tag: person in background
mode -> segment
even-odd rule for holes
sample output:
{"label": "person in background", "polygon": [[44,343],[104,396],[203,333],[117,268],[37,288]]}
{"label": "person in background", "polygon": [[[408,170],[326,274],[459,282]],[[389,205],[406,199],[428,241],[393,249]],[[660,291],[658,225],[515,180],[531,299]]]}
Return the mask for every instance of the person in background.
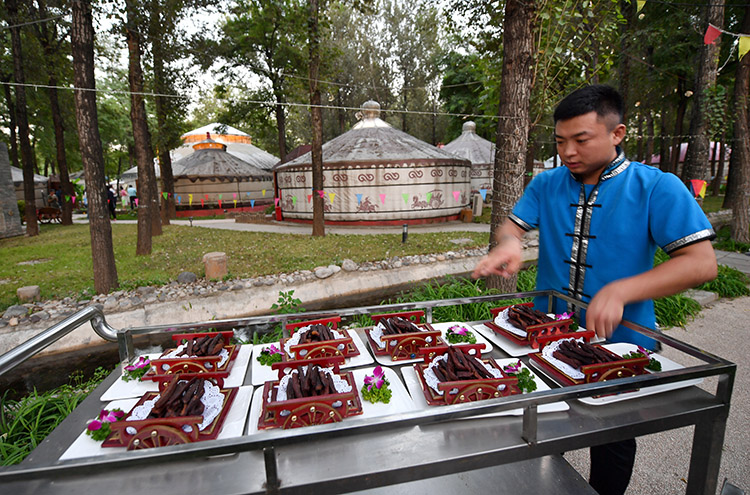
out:
{"label": "person in background", "polygon": [[107,201],[111,219],[116,220],[116,211],[117,197],[115,193],[112,185],[110,184],[107,188]]}
{"label": "person in background", "polygon": [[129,198],[131,211],[135,208],[135,200],[137,197],[137,193],[136,189],[133,185],[129,185],[131,186],[128,186],[127,191]]}
{"label": "person in background", "polygon": [[55,192],[51,192],[48,196],[48,206],[56,209],[60,209],[60,204],[58,200],[58,198]]}
{"label": "person in background", "polygon": [[127,208],[129,201],[129,196],[127,191],[124,186],[120,186],[120,190],[119,193],[122,206],[123,209]]}
{"label": "person in background", "polygon": [[[523,234],[532,229],[539,228],[539,248],[537,290],[562,290],[575,299],[588,303],[588,308],[578,314],[580,325],[613,342],[627,342],[654,349],[656,341],[619,324],[624,318],[649,328],[655,328],[653,299],[668,296],[713,279],[717,274],[716,258],[710,241],[715,235],[710,223],[683,183],[675,176],[646,165],[628,160],[619,146],[625,135],[622,98],[616,90],[606,85],[593,85],[576,90],[561,101],[554,112],[556,149],[565,166],[546,171],[534,178],[497,233],[497,245],[477,264],[474,277],[493,275],[508,277],[520,270]],[[601,495],[623,495],[630,481],[636,454],[636,440],[632,439],[591,447],[590,485]],[[657,245],[671,257],[668,261],[653,267]],[[574,309],[558,299],[554,310],[557,314]],[[541,309],[547,310],[547,297],[535,302]]]}

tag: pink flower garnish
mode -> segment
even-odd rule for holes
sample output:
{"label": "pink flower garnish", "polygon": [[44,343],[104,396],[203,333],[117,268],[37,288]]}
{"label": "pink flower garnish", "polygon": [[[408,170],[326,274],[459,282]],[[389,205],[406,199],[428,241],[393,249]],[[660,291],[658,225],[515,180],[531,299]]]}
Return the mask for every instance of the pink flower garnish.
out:
{"label": "pink flower garnish", "polygon": [[282,353],[281,350],[274,345],[272,344],[265,350],[270,354],[280,354]]}
{"label": "pink flower garnish", "polygon": [[449,328],[449,333],[455,334],[456,335],[460,335],[464,336],[467,335],[468,331],[469,330],[465,328],[457,325]]}
{"label": "pink flower garnish", "polygon": [[573,312],[569,313],[565,312],[560,315],[558,315],[556,316],[556,320],[562,320],[571,319],[574,315],[575,313]]}
{"label": "pink flower garnish", "polygon": [[374,371],[372,376],[366,375],[364,379],[364,384],[369,386],[366,388],[371,392],[373,385],[378,389],[382,387],[385,381],[384,376],[384,372],[381,366],[377,366]]}
{"label": "pink flower garnish", "polygon": [[93,420],[88,424],[87,429],[90,431],[96,431],[102,428],[102,422],[98,420]]}
{"label": "pink flower garnish", "polygon": [[647,357],[654,353],[653,352],[648,350],[643,347],[639,345],[638,344],[637,348],[640,353]]}
{"label": "pink flower garnish", "polygon": [[149,359],[144,357],[145,356],[141,356],[138,361],[131,365],[126,366],[124,369],[127,371],[133,371],[146,367],[150,365],[150,361]]}
{"label": "pink flower garnish", "polygon": [[519,359],[517,363],[504,366],[503,369],[506,373],[514,374],[519,372],[521,370],[522,366],[520,359]]}

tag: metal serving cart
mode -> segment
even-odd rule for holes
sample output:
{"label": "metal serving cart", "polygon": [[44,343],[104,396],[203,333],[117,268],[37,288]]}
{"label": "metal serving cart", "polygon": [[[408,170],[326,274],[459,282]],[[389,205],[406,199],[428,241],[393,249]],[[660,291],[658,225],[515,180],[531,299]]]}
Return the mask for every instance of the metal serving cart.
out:
{"label": "metal serving cart", "polygon": [[[375,418],[351,417],[342,422],[285,430],[272,430],[231,438],[68,460],[58,460],[102,406],[99,397],[121,374],[117,368],[69,417],[20,464],[0,469],[0,487],[3,493],[100,493],[113,490],[118,493],[253,493],[407,493],[491,490],[506,493],[594,493],[561,456],[562,452],[688,426],[695,425],[686,494],[715,494],[736,365],[663,334],[629,322],[623,324],[699,360],[703,364],[674,370],[470,403],[435,407]],[[262,328],[300,318],[309,319],[334,313],[344,319],[381,312],[422,309],[431,323],[433,308],[547,295],[551,308],[554,297],[584,309],[586,305],[555,292],[544,291],[331,310],[298,314],[275,315],[116,330],[108,325],[102,313],[95,307],[85,308],[0,358],[0,375],[89,320],[100,336],[118,342],[121,362],[128,363],[135,357],[134,338],[150,333]],[[623,392],[717,376],[714,393],[692,386],[600,406],[585,405],[576,399]],[[566,400],[569,410],[538,415],[540,406]],[[461,419],[517,408],[524,410],[521,416]],[[491,357],[506,357],[501,350],[494,348]],[[251,369],[249,365],[244,384],[251,384]]]}

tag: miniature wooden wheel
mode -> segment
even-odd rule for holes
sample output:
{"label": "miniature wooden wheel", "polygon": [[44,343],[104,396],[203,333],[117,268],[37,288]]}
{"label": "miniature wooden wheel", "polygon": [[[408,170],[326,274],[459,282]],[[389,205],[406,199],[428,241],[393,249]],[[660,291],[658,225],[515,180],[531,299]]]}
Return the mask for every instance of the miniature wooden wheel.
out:
{"label": "miniature wooden wheel", "polygon": [[397,346],[397,352],[392,355],[394,360],[403,359],[412,359],[420,357],[419,349],[423,347],[429,347],[429,343],[423,338],[419,337],[420,338],[412,338],[401,340]]}
{"label": "miniature wooden wheel", "polygon": [[324,424],[334,422],[338,422],[342,420],[342,414],[328,404],[320,402],[317,403],[309,404],[296,408],[287,418],[283,428],[287,429],[297,427]]}
{"label": "miniature wooden wheel", "polygon": [[606,371],[600,375],[596,374],[590,376],[588,382],[598,381],[607,381],[605,380],[620,378],[636,376],[638,374],[633,370],[626,367],[616,367],[618,368],[613,368]]}
{"label": "miniature wooden wheel", "polygon": [[141,428],[130,440],[128,446],[128,450],[136,450],[188,443],[190,442],[188,435],[181,430],[170,426],[162,425],[155,425]]}
{"label": "miniature wooden wheel", "polygon": [[322,345],[311,351],[305,356],[301,357],[304,359],[311,359],[325,357],[340,356],[344,355],[344,352],[338,349],[336,345]]}

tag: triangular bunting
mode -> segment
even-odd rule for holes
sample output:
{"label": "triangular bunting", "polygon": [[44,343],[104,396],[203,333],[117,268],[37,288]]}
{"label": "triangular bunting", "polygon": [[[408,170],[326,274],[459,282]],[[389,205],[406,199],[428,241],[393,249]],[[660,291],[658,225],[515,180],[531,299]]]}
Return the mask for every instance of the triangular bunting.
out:
{"label": "triangular bunting", "polygon": [[432,192],[428,192],[427,194],[426,192],[426,201],[429,203],[431,199],[432,195]]}
{"label": "triangular bunting", "polygon": [[233,199],[236,199],[237,198],[237,194],[235,193],[233,193]]}
{"label": "triangular bunting", "polygon": [[181,196],[177,196],[177,201],[179,205],[181,202]]}
{"label": "triangular bunting", "polygon": [[266,191],[266,189],[263,189],[262,192],[262,196],[265,197]]}
{"label": "triangular bunting", "polygon": [[637,13],[639,13],[643,8],[645,6],[646,0],[638,0],[636,1],[637,7]]}
{"label": "triangular bunting", "polygon": [[219,208],[222,208],[222,200],[220,199],[219,198],[218,203]]}
{"label": "triangular bunting", "polygon": [[163,192],[162,195],[164,200],[167,200],[168,194],[167,192]]}
{"label": "triangular bunting", "polygon": [[698,196],[703,197],[705,196],[706,181],[702,180],[694,179],[689,181],[690,183],[693,195],[697,198]]}
{"label": "triangular bunting", "polygon": [[739,45],[738,56],[741,61],[744,55],[750,51],[750,36],[739,36]]}
{"label": "triangular bunting", "polygon": [[485,200],[486,202],[487,190],[488,189],[480,189],[479,191],[481,196],[484,202]]}
{"label": "triangular bunting", "polygon": [[297,198],[296,196],[292,196],[292,201],[293,205],[297,206],[296,205]]}
{"label": "triangular bunting", "polygon": [[325,191],[321,190],[319,190],[317,191],[320,197],[323,198],[324,198],[325,194]]}
{"label": "triangular bunting", "polygon": [[380,194],[379,196],[382,204],[385,204],[386,194]]}
{"label": "triangular bunting", "polygon": [[453,191],[454,200],[459,201],[460,193],[460,191]]}
{"label": "triangular bunting", "polygon": [[279,198],[274,198],[275,206],[278,206],[279,204]]}
{"label": "triangular bunting", "polygon": [[361,204],[362,198],[363,195],[361,193],[357,193],[359,194],[356,194],[358,205]]}
{"label": "triangular bunting", "polygon": [[235,199],[233,200],[234,206],[235,209],[237,206],[237,200]]}
{"label": "triangular bunting", "polygon": [[404,199],[405,204],[408,204],[409,197],[409,193],[403,193],[402,195],[403,201]]}
{"label": "triangular bunting", "polygon": [[191,194],[188,195],[189,201],[189,206],[193,205],[192,204],[193,199],[193,195]]}
{"label": "triangular bunting", "polygon": [[307,194],[307,199],[308,203],[310,203],[312,199],[312,196],[314,195],[310,194],[308,196]]}
{"label": "triangular bunting", "polygon": [[715,40],[721,35],[721,31],[715,27],[713,25],[709,24],[704,36],[704,44],[714,44]]}
{"label": "triangular bunting", "polygon": [[251,208],[254,207],[255,201],[256,200],[252,199],[250,200],[251,204]]}
{"label": "triangular bunting", "polygon": [[330,192],[332,193],[328,193],[329,198],[331,203],[333,203],[336,193]]}

